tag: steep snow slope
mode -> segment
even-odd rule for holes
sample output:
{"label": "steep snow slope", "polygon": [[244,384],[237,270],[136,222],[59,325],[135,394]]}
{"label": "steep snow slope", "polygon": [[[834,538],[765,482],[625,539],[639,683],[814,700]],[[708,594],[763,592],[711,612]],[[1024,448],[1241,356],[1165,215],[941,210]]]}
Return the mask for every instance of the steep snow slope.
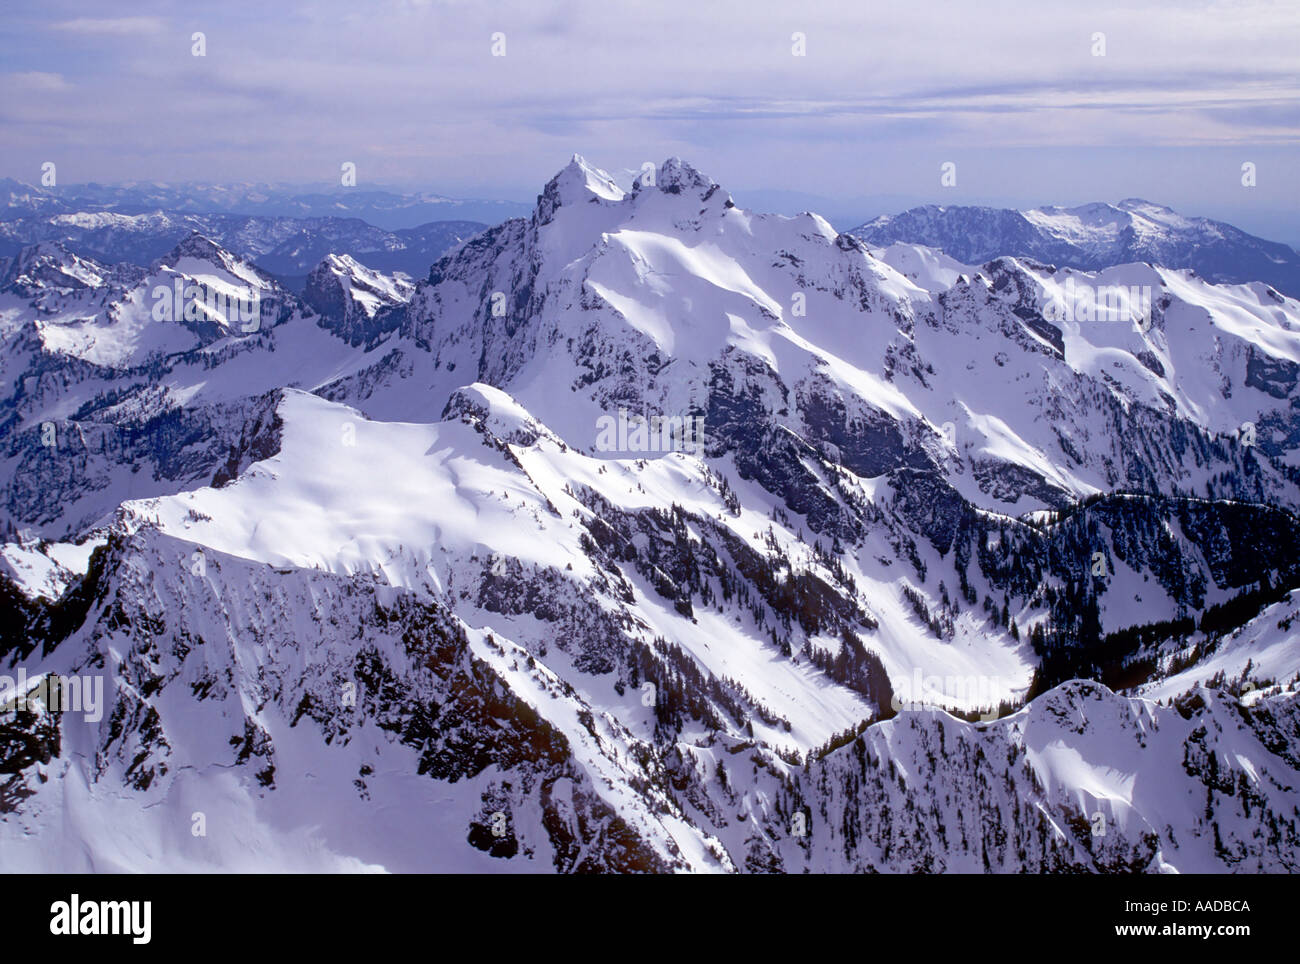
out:
{"label": "steep snow slope", "polygon": [[[191,545],[150,534],[112,543],[84,625],[45,666],[64,675],[111,667],[108,709],[98,721],[81,714],[35,714],[45,760],[6,780],[0,850],[6,870],[142,871],[508,870],[482,852],[498,847],[523,870],[660,869],[711,862],[694,844],[684,857],[672,838],[691,831],[651,810],[656,793],[634,794],[612,760],[600,790],[621,800],[618,814],[602,802],[585,770],[573,760],[571,739],[536,713],[539,706],[592,753],[576,707],[556,679],[507,642],[469,631],[439,607],[387,586],[301,570],[278,572],[208,551],[196,566]],[[509,838],[494,837],[488,825],[496,812],[508,815]]]}
{"label": "steep snow slope", "polygon": [[[274,565],[380,575],[384,582],[454,601],[465,592],[475,595],[480,574],[507,582],[514,571],[553,573],[572,583],[571,598],[601,600],[617,616],[636,614],[650,625],[640,635],[648,643],[658,634],[674,640],[717,676],[738,678],[774,713],[798,724],[792,735],[772,730],[770,739],[808,749],[872,712],[860,697],[782,659],[722,617],[701,611],[693,623],[672,610],[651,587],[632,580],[632,606],[618,606],[618,595],[601,591],[604,576],[581,545],[586,528],[573,517],[591,512],[564,490],[584,486],[632,511],[681,507],[703,514],[720,515],[723,503],[697,464],[675,458],[640,469],[634,463],[605,464],[565,448],[540,425],[531,426],[540,437],[533,447],[497,451],[470,421],[453,420],[432,426],[369,422],[340,406],[297,393],[288,395],[278,411],[284,422],[282,446],[276,457],[252,466],[234,485],[123,506],[126,526],[144,524],[221,551]],[[542,649],[554,630],[523,612],[517,625],[492,614],[492,601],[478,613],[460,607],[466,619],[489,621]],[[474,386],[471,398],[507,426],[517,418],[518,409],[497,390]],[[738,534],[768,521],[755,513],[743,514],[729,525]],[[590,699],[610,699],[609,686],[600,686]]]}
{"label": "steep snow slope", "polygon": [[[1204,634],[1185,641],[1183,646],[1166,646],[1163,656],[1172,672],[1168,676],[1141,686],[1138,691],[1148,698],[1162,700],[1173,698],[1199,685],[1227,686],[1242,694],[1243,701],[1248,702],[1263,695],[1295,692],[1300,686],[1300,628],[1297,624],[1300,601],[1292,591],[1283,601],[1265,608],[1253,619],[1229,634],[1217,637]],[[1188,655],[1197,655],[1198,648],[1202,651],[1197,659],[1189,660]]]}
{"label": "steep snow slope", "polygon": [[984,728],[973,728],[936,712],[906,714],[873,728],[794,778],[781,801],[787,813],[806,805],[822,834],[784,844],[784,868],[844,871],[1046,872],[1076,869],[1098,872],[1297,872],[1298,818],[1295,698],[1267,700],[1247,709],[1221,694],[1198,689],[1172,708],[1119,697],[1095,683],[1075,682],[1048,693],[1018,714]]}

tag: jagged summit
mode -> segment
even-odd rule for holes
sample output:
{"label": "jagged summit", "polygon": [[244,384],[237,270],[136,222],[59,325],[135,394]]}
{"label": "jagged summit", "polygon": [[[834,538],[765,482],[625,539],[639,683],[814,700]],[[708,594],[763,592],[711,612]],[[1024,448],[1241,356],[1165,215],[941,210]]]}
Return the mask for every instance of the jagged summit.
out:
{"label": "jagged summit", "polygon": [[705,195],[718,187],[715,181],[678,157],[674,156],[664,161],[658,172],[657,185],[665,193],[676,194],[689,190]]}
{"label": "jagged summit", "polygon": [[211,238],[196,230],[180,242],[166,255],[161,259],[163,263],[173,267],[182,258],[188,257],[215,263],[221,263],[234,256]]}
{"label": "jagged summit", "polygon": [[324,256],[312,270],[309,277],[324,273],[328,273],[338,276],[362,277],[379,273],[351,255],[344,253],[329,253]]}
{"label": "jagged summit", "polygon": [[557,173],[546,185],[538,200],[536,215],[539,224],[549,223],[557,208],[593,201],[621,201],[625,195],[609,173],[592,166],[579,154],[575,153],[568,164]]}
{"label": "jagged summit", "polygon": [[102,285],[110,270],[92,259],[79,256],[59,241],[43,241],[23,248],[0,274],[0,289],[7,289],[12,286],[29,296],[37,290],[48,287],[77,289]]}
{"label": "jagged summit", "polygon": [[230,251],[209,237],[197,231],[193,232],[156,263],[155,270],[171,269],[179,271],[186,267],[197,270],[193,262],[199,262],[209,266],[222,276],[227,276],[233,284],[249,284],[264,290],[279,288],[273,277],[250,261]]}
{"label": "jagged summit", "polygon": [[389,275],[370,268],[348,255],[329,254],[308,275],[303,292],[303,301],[322,316],[325,325],[353,344],[359,344],[385,329],[372,323],[376,316],[386,309],[406,304],[416,288],[407,275],[401,274]]}
{"label": "jagged summit", "polygon": [[[719,186],[713,179],[677,156],[670,156],[652,172],[639,172],[632,182],[631,192],[624,192],[609,173],[592,165],[581,155],[575,153],[568,164],[548,182],[538,200],[537,215],[539,224],[549,223],[558,207],[594,202],[618,203],[641,197],[656,190],[669,195],[693,194],[701,199],[712,199],[719,193]],[[734,206],[729,194],[723,191],[721,199],[725,208]]]}

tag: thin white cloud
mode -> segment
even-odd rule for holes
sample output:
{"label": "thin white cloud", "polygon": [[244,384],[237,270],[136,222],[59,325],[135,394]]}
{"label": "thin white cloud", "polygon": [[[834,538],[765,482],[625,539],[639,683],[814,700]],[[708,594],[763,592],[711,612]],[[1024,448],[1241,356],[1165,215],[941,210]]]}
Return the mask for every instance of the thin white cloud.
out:
{"label": "thin white cloud", "polygon": [[51,24],[52,29],[75,33],[98,35],[149,35],[161,33],[165,26],[161,19],[154,17],[123,17],[119,18],[78,18]]}
{"label": "thin white cloud", "polygon": [[[781,0],[672,0],[612,6],[605,0],[562,0],[544,8],[531,0],[379,0],[315,0],[309,5],[229,0],[204,16],[209,56],[190,56],[189,29],[161,4],[109,21],[93,0],[60,0],[59,28],[32,34],[20,70],[57,71],[77,90],[103,91],[94,99],[61,94],[58,79],[0,74],[0,129],[13,170],[29,171],[46,158],[67,158],[83,179],[336,179],[341,161],[354,160],[367,178],[455,192],[530,197],[575,150],[609,167],[680,154],[728,186],[786,184],[821,196],[933,195],[940,160],[961,161],[962,179],[953,204],[981,192],[1026,193],[1021,206],[1143,194],[1162,200],[1296,208],[1293,177],[1300,144],[1300,96],[1293,82],[1300,23],[1293,0],[1154,0],[1138,8],[1121,0],[985,0],[984,4],[914,0],[905,5],[828,0],[795,8]],[[1274,174],[1251,193],[1240,186],[1240,162],[1250,159]],[[111,33],[174,31],[174,43],[114,42]],[[492,35],[505,33],[509,53],[494,57]],[[806,34],[806,56],[794,55],[792,35]]]}
{"label": "thin white cloud", "polygon": [[36,71],[25,72],[15,72],[3,75],[6,85],[18,90],[54,92],[68,90],[73,88],[60,73]]}

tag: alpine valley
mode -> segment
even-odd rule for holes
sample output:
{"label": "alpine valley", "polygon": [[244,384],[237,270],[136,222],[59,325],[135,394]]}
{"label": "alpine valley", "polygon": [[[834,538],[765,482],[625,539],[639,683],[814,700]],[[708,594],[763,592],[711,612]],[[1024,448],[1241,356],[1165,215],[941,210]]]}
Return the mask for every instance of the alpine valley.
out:
{"label": "alpine valley", "polygon": [[[1205,246],[1092,244],[1089,261],[1019,248],[939,251],[885,221],[840,234],[820,217],[753,214],[704,174],[673,157],[628,191],[577,155],[544,188],[532,212],[470,235],[474,224],[380,231],[363,246],[331,246],[346,225],[261,213],[254,244],[235,215],[39,210],[7,223],[14,254],[0,263],[0,675],[0,868],[6,871],[967,872],[1294,872],[1300,865],[1300,304],[1280,280],[1207,270]],[[51,680],[104,678],[102,713],[69,711]],[[413,276],[391,251],[453,248]],[[703,426],[702,444],[674,445],[671,425]],[[1131,204],[1117,209],[1155,223],[1165,209]]]}

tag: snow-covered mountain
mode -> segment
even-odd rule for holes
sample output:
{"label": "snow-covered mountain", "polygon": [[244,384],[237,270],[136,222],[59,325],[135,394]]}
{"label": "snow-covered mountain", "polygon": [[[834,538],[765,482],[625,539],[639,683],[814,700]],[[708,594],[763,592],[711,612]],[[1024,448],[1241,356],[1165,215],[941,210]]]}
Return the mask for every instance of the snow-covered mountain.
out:
{"label": "snow-covered mountain", "polygon": [[1225,223],[1204,218],[1183,216],[1164,206],[1140,199],[1126,199],[1115,204],[1095,203],[1070,208],[1047,207],[1022,211],[983,207],[929,205],[875,218],[848,232],[874,245],[917,244],[939,249],[959,261],[978,265],[1001,256],[1027,257],[1045,263],[1094,271],[1126,263],[1145,262],[1172,268],[1189,268],[1214,283],[1263,282],[1292,297],[1300,296],[1300,254],[1287,245],[1258,238]]}
{"label": "snow-covered mountain", "polygon": [[[109,267],[48,243],[19,252],[0,283],[0,390],[4,395],[3,671],[25,670],[24,711],[0,723],[0,865],[7,869],[598,870],[1294,870],[1300,828],[1297,605],[1300,304],[1261,282],[1216,286],[1187,270],[1135,263],[1092,272],[1002,256],[974,267],[914,244],[873,249],[814,215],[788,218],[745,212],[710,178],[674,157],[630,193],[578,156],[546,185],[532,214],[477,234],[414,281],[342,255],[323,258],[300,298],[212,239],[194,235],[151,265]],[[103,713],[52,712],[45,679],[103,677]],[[207,293],[257,293],[258,325],[213,312]],[[156,321],[157,293],[179,290],[192,317]]]}
{"label": "snow-covered mountain", "polygon": [[331,328],[355,345],[371,340],[381,332],[384,319],[398,320],[401,316],[388,310],[406,304],[414,294],[415,286],[409,276],[400,273],[390,276],[366,267],[347,255],[328,255],[308,276],[303,293],[304,303],[332,321]]}
{"label": "snow-covered mountain", "polygon": [[423,275],[433,261],[485,227],[483,223],[461,220],[440,221],[392,231],[379,228],[358,218],[332,217],[298,218],[219,214],[199,214],[160,210],[138,214],[92,211],[0,221],[0,255],[14,255],[30,245],[55,241],[83,256],[111,262],[146,264],[158,259],[191,234],[199,233],[277,276],[295,279],[305,275],[330,253],[358,258],[374,269]]}

